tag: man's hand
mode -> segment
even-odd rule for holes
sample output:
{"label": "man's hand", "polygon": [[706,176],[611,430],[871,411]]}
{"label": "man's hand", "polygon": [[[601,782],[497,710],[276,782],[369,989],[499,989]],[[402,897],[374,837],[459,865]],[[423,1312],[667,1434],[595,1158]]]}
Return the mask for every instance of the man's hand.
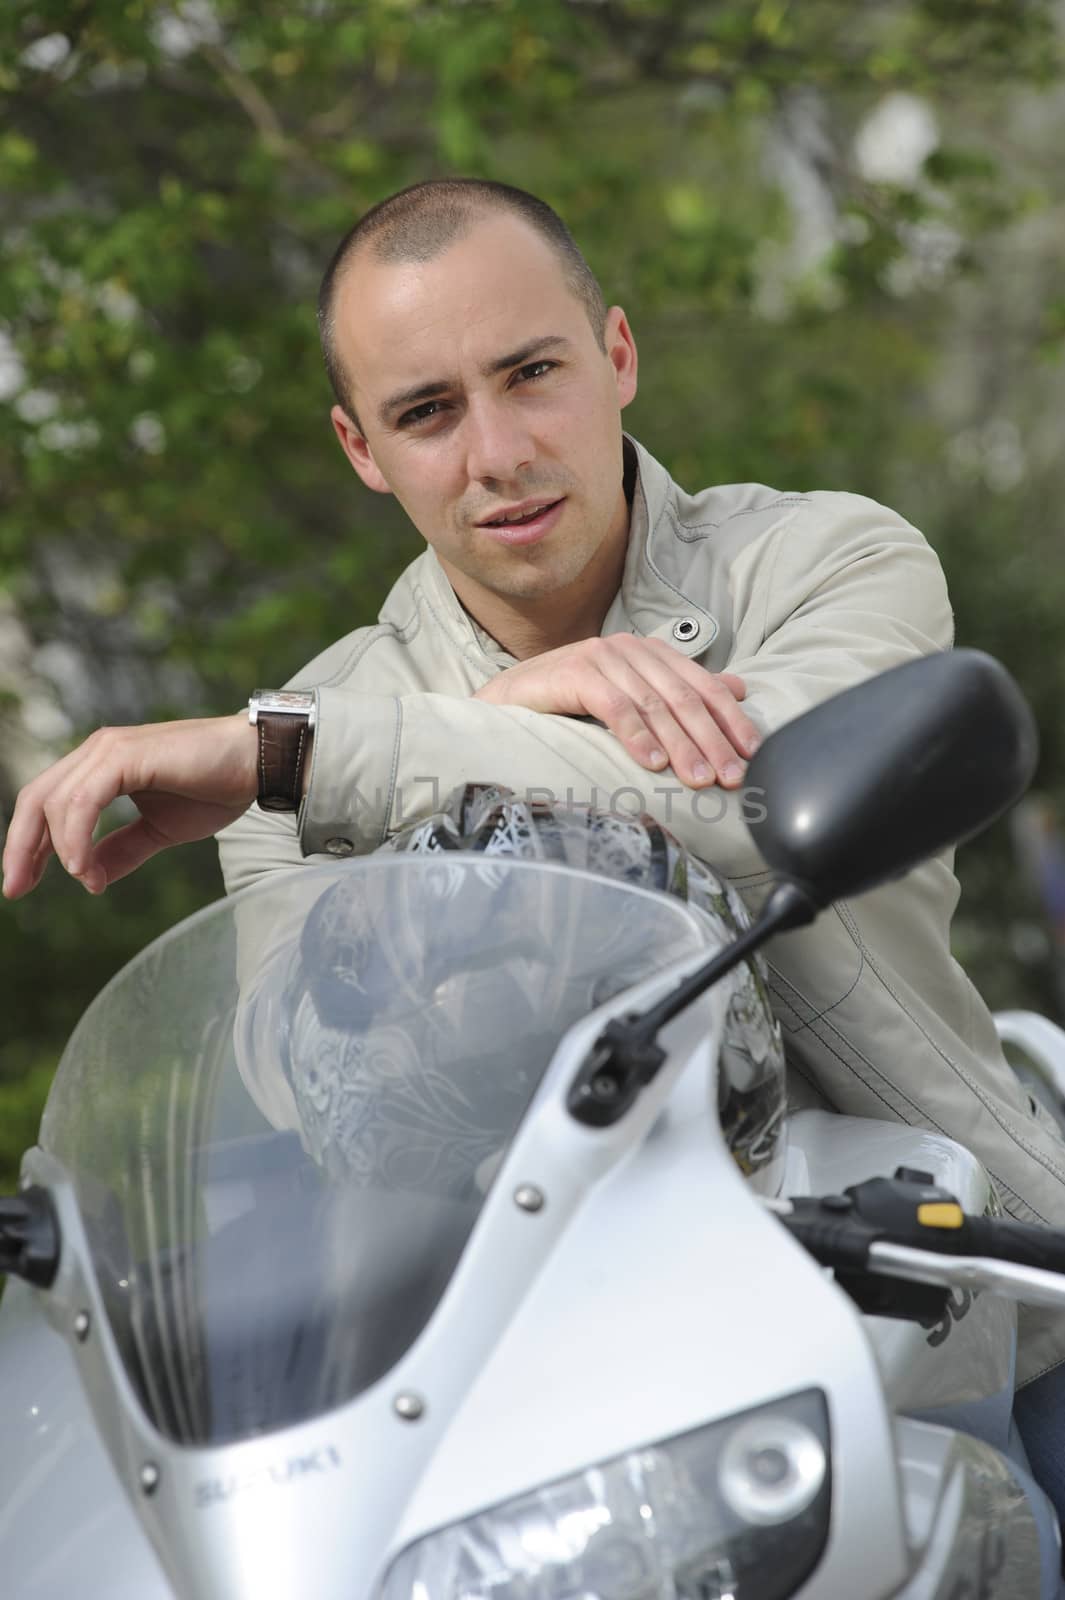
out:
{"label": "man's hand", "polygon": [[758,748],[759,732],[737,703],[747,694],[743,680],[729,673],[711,674],[664,642],[620,633],[581,641],[541,654],[502,672],[476,692],[473,698],[499,705],[518,705],[546,713],[592,716],[604,724],[641,765],[657,772],[669,764],[682,782],[696,789],[716,782],[731,788],[742,782],[746,760]]}
{"label": "man's hand", "polygon": [[[231,716],[100,730],[24,788],[17,799],[3,854],[3,896],[18,899],[38,884],[51,854],[92,893],[99,893],[165,847],[210,836],[242,814],[257,795],[257,735],[244,712]],[[104,809],[121,794],[130,796],[141,817],[94,844],[92,835]]]}

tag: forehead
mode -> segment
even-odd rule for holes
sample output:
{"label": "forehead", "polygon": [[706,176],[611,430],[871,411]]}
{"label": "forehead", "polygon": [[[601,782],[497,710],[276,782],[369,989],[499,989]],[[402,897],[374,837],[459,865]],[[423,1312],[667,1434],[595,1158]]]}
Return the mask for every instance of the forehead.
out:
{"label": "forehead", "polygon": [[375,397],[378,391],[473,365],[549,331],[581,338],[581,324],[592,339],[586,312],[567,285],[561,261],[546,241],[522,220],[506,215],[477,222],[469,233],[429,262],[378,262],[368,250],[357,258],[338,287],[335,309],[337,349],[358,390]]}

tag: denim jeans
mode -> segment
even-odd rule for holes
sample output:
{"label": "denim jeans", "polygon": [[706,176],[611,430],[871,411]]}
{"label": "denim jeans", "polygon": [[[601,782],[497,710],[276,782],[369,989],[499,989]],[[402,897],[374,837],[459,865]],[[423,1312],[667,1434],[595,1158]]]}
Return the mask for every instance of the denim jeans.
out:
{"label": "denim jeans", "polygon": [[1061,1527],[1065,1532],[1065,1364],[1061,1364],[1019,1390],[1014,1400],[1014,1418],[1028,1457],[1033,1477],[1051,1500],[1057,1512]]}

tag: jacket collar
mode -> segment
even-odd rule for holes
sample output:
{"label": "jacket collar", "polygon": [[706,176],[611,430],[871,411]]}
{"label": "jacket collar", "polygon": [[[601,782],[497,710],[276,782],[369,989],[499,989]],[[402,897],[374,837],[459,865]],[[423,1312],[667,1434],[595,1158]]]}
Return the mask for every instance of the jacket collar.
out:
{"label": "jacket collar", "polygon": [[[706,650],[718,631],[717,621],[665,575],[675,563],[671,558],[678,534],[675,486],[667,471],[632,435],[622,434],[628,477],[635,466],[628,547],[621,587],[607,612],[601,633],[627,632],[664,639],[688,656],[695,656]],[[427,605],[435,622],[461,652],[500,668],[514,664],[514,658],[474,622],[459,602],[432,549],[425,550],[400,577],[381,610],[381,620],[405,630],[411,623],[411,601]]]}
{"label": "jacket collar", "polygon": [[633,451],[637,467],[635,490],[630,515],[630,537],[621,588],[605,617],[602,633],[631,632],[641,636],[661,638],[688,656],[697,656],[707,649],[719,631],[716,619],[682,590],[677,555],[679,528],[676,486],[667,470],[632,436],[624,434],[626,452]]}

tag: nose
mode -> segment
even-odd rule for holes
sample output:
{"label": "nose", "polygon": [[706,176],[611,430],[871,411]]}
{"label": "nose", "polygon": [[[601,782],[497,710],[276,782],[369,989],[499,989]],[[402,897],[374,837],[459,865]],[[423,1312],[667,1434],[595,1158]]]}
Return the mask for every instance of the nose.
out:
{"label": "nose", "polygon": [[494,398],[469,405],[466,420],[467,450],[467,472],[471,481],[508,483],[513,480],[534,459],[535,449],[529,431],[518,412],[519,408],[508,406]]}

